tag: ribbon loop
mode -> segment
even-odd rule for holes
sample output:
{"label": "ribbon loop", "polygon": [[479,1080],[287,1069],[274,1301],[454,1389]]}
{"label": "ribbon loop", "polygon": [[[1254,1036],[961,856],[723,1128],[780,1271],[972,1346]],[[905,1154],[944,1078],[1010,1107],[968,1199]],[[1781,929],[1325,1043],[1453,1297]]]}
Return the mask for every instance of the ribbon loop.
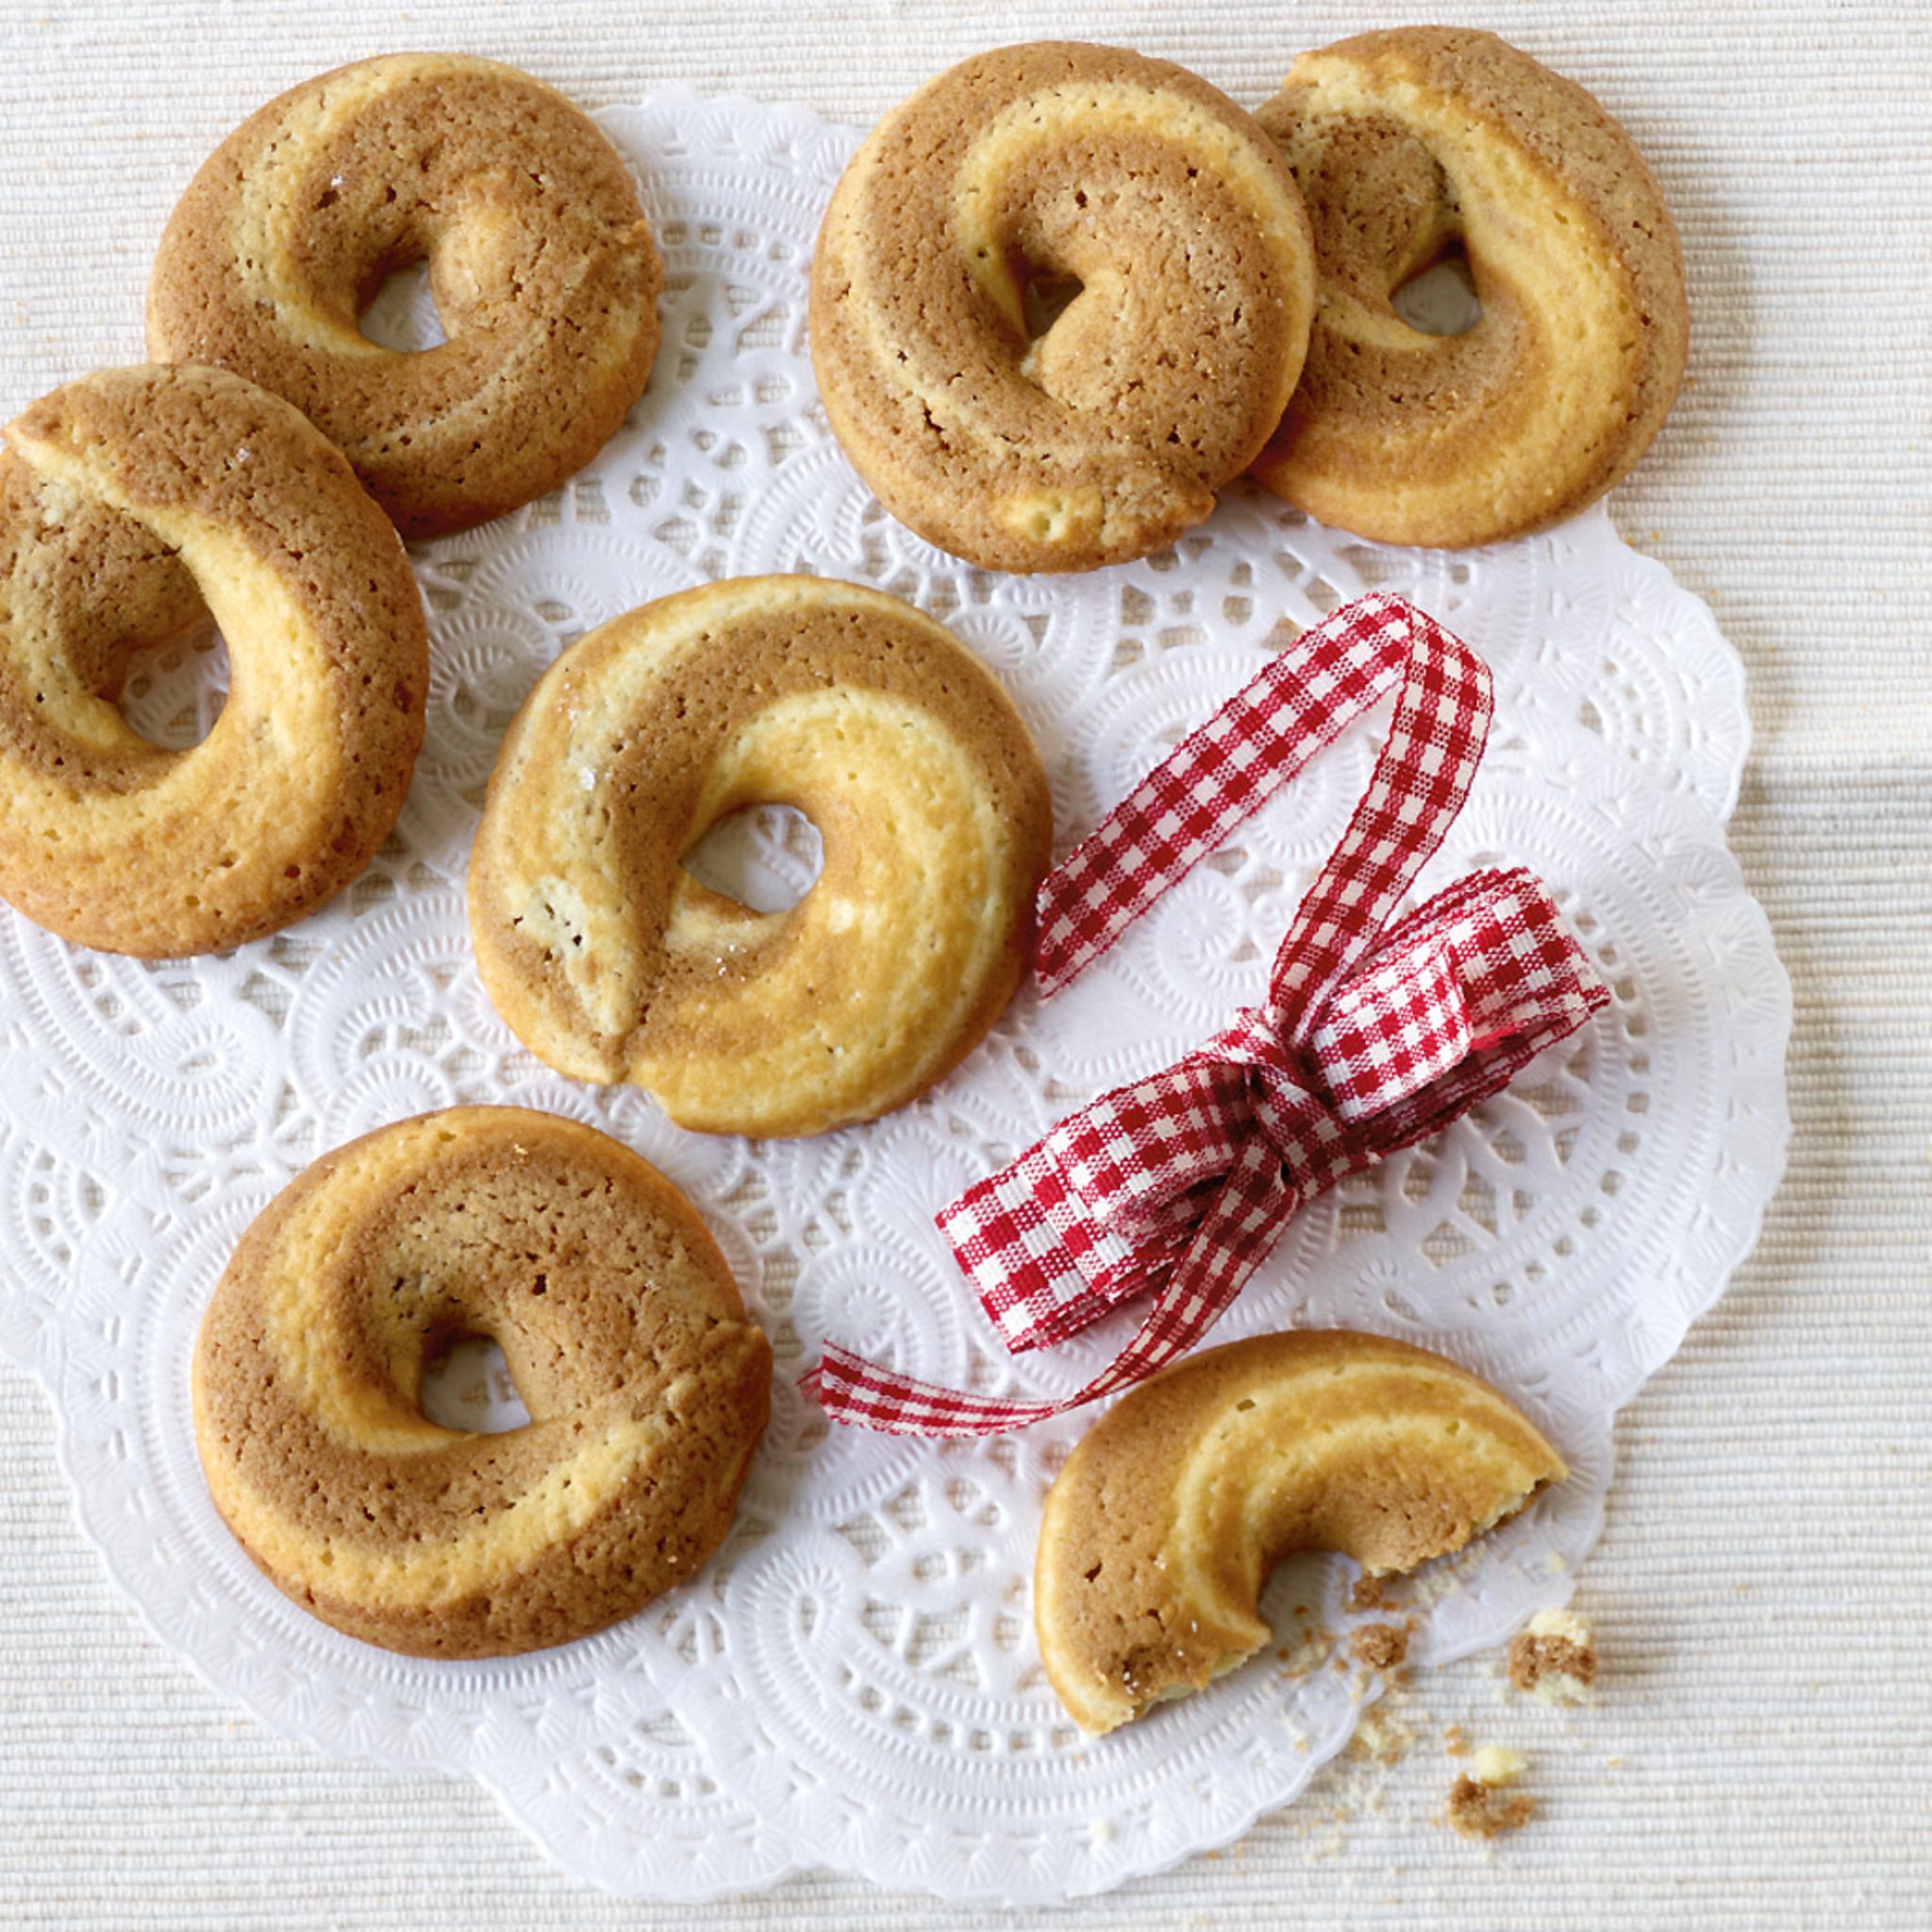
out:
{"label": "ribbon loop", "polygon": [[1316,1056],[1331,1072],[1327,1084],[1338,1117],[1347,1124],[1357,1123],[1415,1093],[1464,1058],[1475,1036],[1469,1005],[1459,970],[1462,963],[1449,940],[1425,941],[1357,974],[1336,992],[1312,1038]]}
{"label": "ribbon loop", "polygon": [[1055,1344],[1139,1292],[1158,1291],[1141,1331],[1101,1374],[1064,1402],[1024,1402],[944,1390],[882,1370],[832,1344],[811,1380],[833,1420],[901,1433],[945,1436],[1008,1431],[1125,1388],[1194,1346],[1236,1296],[1302,1205],[1341,1179],[1432,1133],[1503,1086],[1540,1050],[1579,1028],[1609,998],[1541,882],[1524,869],[1473,874],[1397,920],[1395,909],[1459,812],[1482,756],[1491,707],[1488,668],[1460,641],[1399,597],[1377,593],[1345,607],[1296,641],[1159,765],[1041,886],[1038,964],[1043,997],[1062,985],[1399,678],[1401,695],[1371,784],[1282,941],[1264,1001],[1176,1065],[1108,1093],[1064,1120],[1006,1169],[971,1188],[936,1218],[1009,1352]]}
{"label": "ribbon loop", "polygon": [[[1399,675],[1404,678],[1393,719],[1370,783],[1346,829],[1302,903],[1277,953],[1270,1001],[1285,1032],[1298,1038],[1342,975],[1375,939],[1458,814],[1484,753],[1493,697],[1491,675],[1483,660],[1425,613],[1393,596],[1380,600],[1407,619],[1407,633],[1380,640],[1352,717],[1367,709]],[[1337,619],[1360,608],[1349,605]]]}

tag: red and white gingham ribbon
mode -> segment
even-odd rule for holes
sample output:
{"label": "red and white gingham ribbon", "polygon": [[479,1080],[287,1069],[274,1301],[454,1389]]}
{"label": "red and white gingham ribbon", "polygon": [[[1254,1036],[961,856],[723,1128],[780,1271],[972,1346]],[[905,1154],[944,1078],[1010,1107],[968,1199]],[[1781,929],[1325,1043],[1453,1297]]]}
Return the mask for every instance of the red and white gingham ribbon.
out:
{"label": "red and white gingham ribbon", "polygon": [[1174,1067],[1110,1092],[1071,1116],[1003,1171],[971,1188],[936,1218],[1010,1352],[1059,1341],[1130,1295],[1158,1291],[1142,1327],[1106,1371],[1062,1402],[991,1398],[913,1381],[830,1343],[808,1380],[833,1421],[896,1433],[945,1437],[1007,1432],[1126,1388],[1191,1349],[1231,1303],[1299,1207],[1342,1178],[1432,1133],[1507,1084],[1532,1057],[1579,1027],[1608,997],[1539,879],[1521,869],[1473,874],[1391,924],[1393,910],[1457,816],[1482,756],[1491,714],[1490,673],[1469,647],[1401,597],[1377,592],[1348,605],[1305,634],[1162,762],[1041,885],[1037,967],[1043,997],[1062,986],[1399,679],[1396,713],[1370,786],[1277,951],[1266,1001]]}

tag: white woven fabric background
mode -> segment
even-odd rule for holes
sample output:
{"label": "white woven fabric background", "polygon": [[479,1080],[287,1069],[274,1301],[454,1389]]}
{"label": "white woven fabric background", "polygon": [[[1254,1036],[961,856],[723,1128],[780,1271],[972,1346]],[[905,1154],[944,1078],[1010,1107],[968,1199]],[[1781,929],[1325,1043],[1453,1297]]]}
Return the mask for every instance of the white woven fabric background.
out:
{"label": "white woven fabric background", "polygon": [[[1599,1707],[1569,1720],[1505,1697],[1479,1661],[1418,1681],[1393,1711],[1392,1763],[1346,1761],[1233,1850],[1057,1918],[1068,1926],[1675,1927],[1923,1927],[1932,1921],[1932,1674],[1922,1641],[1932,1568],[1932,40],[1921,5],[1548,0],[1458,8],[1591,87],[1638,136],[1682,227],[1692,284],[1693,379],[1661,441],[1613,503],[1622,530],[1707,599],[1750,667],[1757,745],[1732,835],[1797,987],[1792,1166],[1755,1261],[1624,1419],[1607,1531],[1577,1584],[1607,1652]],[[1251,105],[1268,93],[1295,48],[1417,14],[1376,5],[968,4],[968,0],[664,0],[649,9],[591,0],[212,5],[0,3],[0,413],[87,368],[138,359],[146,263],[171,203],[212,142],[271,92],[339,61],[405,46],[462,47],[519,63],[594,108],[673,81],[805,104],[861,124],[953,58],[997,42],[1072,32],[1183,59]],[[0,1926],[229,1928],[824,1925],[960,1928],[1010,1922],[821,1877],[708,1910],[615,1902],[560,1878],[474,1788],[332,1764],[242,1720],[148,1641],[75,1531],[45,1405],[25,1376],[0,1365]],[[1541,1813],[1489,1855],[1443,1828],[1446,1724],[1526,1752]]]}

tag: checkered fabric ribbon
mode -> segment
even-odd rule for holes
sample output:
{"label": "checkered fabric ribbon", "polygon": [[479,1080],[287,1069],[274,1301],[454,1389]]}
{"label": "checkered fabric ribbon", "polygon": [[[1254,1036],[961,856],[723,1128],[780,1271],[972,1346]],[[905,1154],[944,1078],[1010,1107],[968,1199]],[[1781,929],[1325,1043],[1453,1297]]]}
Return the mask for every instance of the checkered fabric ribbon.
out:
{"label": "checkered fabric ribbon", "polygon": [[808,1380],[835,1422],[897,1433],[942,1437],[1008,1432],[1130,1386],[1191,1348],[1228,1307],[1300,1207],[1342,1178],[1432,1133],[1507,1084],[1534,1055],[1575,1030],[1609,998],[1540,881],[1524,869],[1468,875],[1391,924],[1396,907],[1456,818],[1482,756],[1491,709],[1489,670],[1466,645],[1404,599],[1377,592],[1348,605],[1305,634],[1171,755],[1041,885],[1038,976],[1050,997],[1399,679],[1396,711],[1369,789],[1281,943],[1265,1000],[1177,1065],[1101,1096],[937,1217],[1009,1352],[1060,1341],[1130,1295],[1157,1291],[1141,1328],[1107,1370],[1065,1400],[1027,1402],[947,1390],[909,1379],[830,1343]]}

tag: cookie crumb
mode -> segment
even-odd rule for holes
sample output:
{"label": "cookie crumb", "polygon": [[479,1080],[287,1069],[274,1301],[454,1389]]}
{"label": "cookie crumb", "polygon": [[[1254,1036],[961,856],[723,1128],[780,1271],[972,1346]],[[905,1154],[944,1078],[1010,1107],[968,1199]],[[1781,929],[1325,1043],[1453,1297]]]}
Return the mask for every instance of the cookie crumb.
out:
{"label": "cookie crumb", "polygon": [[1452,1787],[1448,1807],[1448,1822],[1459,1835],[1475,1840],[1491,1840],[1524,1826],[1534,1814],[1535,1801],[1525,1793],[1503,1792],[1465,1776],[1459,1776]]}
{"label": "cookie crumb", "polygon": [[1414,1732],[1391,1710],[1377,1707],[1365,1712],[1344,1754],[1350,1758],[1369,1761],[1388,1768],[1399,1761],[1414,1740]]}
{"label": "cookie crumb", "polygon": [[1409,1633],[1403,1625],[1377,1624],[1357,1628],[1353,1634],[1351,1641],[1355,1658],[1368,1670],[1379,1672],[1396,1669],[1406,1661]]}
{"label": "cookie crumb", "polygon": [[1523,1827],[1534,1814],[1536,1801],[1527,1794],[1507,1790],[1520,1779],[1526,1766],[1522,1755],[1506,1747],[1485,1746],[1475,1754],[1470,1774],[1459,1775],[1452,1786],[1448,1803],[1448,1823],[1461,1836],[1485,1841]]}
{"label": "cookie crumb", "polygon": [[1466,1736],[1460,1725],[1452,1724],[1446,1727],[1444,1734],[1444,1748],[1447,1755],[1457,1757],[1468,1757],[1471,1751]]}
{"label": "cookie crumb", "polygon": [[1514,1688],[1553,1705],[1582,1704],[1591,1695],[1598,1670],[1598,1658],[1593,1631],[1583,1618],[1564,1609],[1540,1611],[1511,1643],[1508,1655],[1508,1679]]}
{"label": "cookie crumb", "polygon": [[1384,1590],[1382,1578],[1365,1574],[1354,1585],[1348,1602],[1348,1608],[1354,1612],[1366,1612],[1389,1607],[1389,1600]]}

